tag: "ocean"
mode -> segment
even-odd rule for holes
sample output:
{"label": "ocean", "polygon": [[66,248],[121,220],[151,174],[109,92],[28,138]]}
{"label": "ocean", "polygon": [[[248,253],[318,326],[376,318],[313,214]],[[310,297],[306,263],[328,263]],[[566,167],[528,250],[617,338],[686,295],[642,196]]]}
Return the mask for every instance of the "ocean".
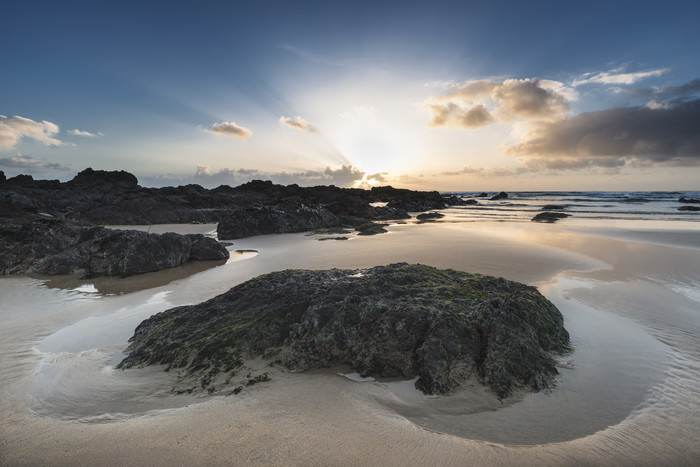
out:
{"label": "ocean", "polygon": [[[569,214],[576,220],[606,220],[681,221],[700,222],[700,211],[679,211],[680,207],[695,206],[700,207],[700,205],[680,202],[680,198],[700,200],[700,191],[687,191],[657,192],[653,191],[617,192],[583,191],[578,192],[544,192],[508,192],[508,199],[490,201],[489,197],[478,197],[482,192],[451,192],[443,194],[457,196],[464,199],[476,199],[479,205],[456,206],[452,208],[462,221],[485,220],[522,222],[529,221],[538,213],[543,211],[546,206],[551,205],[562,206],[557,211]],[[497,193],[488,193],[491,197]]]}

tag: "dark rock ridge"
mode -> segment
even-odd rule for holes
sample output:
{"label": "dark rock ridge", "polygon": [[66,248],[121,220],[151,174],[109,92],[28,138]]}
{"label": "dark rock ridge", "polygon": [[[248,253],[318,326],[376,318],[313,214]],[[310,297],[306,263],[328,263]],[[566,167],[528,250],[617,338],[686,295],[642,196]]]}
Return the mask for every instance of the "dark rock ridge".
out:
{"label": "dark rock ridge", "polygon": [[217,227],[218,238],[223,240],[243,238],[254,235],[265,234],[301,232],[323,228],[330,228],[340,225],[340,220],[326,208],[316,205],[309,206],[303,205],[273,206],[252,207],[236,210],[222,220]]}
{"label": "dark rock ridge", "polygon": [[104,275],[124,277],[178,266],[190,261],[211,260],[225,260],[230,256],[225,247],[213,239],[199,234],[180,235],[171,232],[160,235],[131,230],[113,230],[102,227],[86,228],[56,219],[41,219],[18,225],[0,224],[0,271],[4,274],[14,274],[32,272],[51,275],[81,272],[87,277]]}
{"label": "dark rock ridge", "polygon": [[430,212],[426,213],[423,213],[416,216],[417,219],[423,221],[430,220],[439,219],[444,217],[444,214],[437,212]]}
{"label": "dark rock ridge", "polygon": [[192,377],[201,378],[203,389],[219,372],[234,375],[242,366],[244,358],[262,355],[265,359],[297,371],[345,363],[363,375],[412,378],[418,376],[417,387],[427,393],[448,394],[470,378],[477,378],[501,397],[507,397],[520,387],[544,388],[553,386],[557,372],[553,354],[570,351],[569,335],[563,326],[563,318],[555,306],[532,287],[503,279],[425,266],[402,263],[359,270],[287,270],[259,276],[201,304],[172,308],[143,321],[136,329],[120,368],[158,364],[168,365],[167,369],[179,368]]}
{"label": "dark rock ridge", "polygon": [[700,206],[682,206],[677,209],[680,211],[700,211]]}
{"label": "dark rock ridge", "polygon": [[570,214],[559,212],[546,211],[538,214],[533,217],[532,221],[536,222],[547,223],[553,223],[559,220],[570,216]]}
{"label": "dark rock ridge", "polygon": [[[88,168],[79,173],[70,181],[62,183],[57,180],[34,180],[30,175],[20,175],[7,179],[0,177],[0,223],[11,223],[36,213],[46,213],[82,224],[134,224],[218,222],[237,210],[254,207],[291,205],[323,208],[339,218],[360,218],[364,221],[409,218],[407,211],[424,211],[444,208],[449,203],[437,191],[425,192],[376,186],[370,190],[340,188],[333,186],[301,187],[297,185],[284,186],[257,180],[233,188],[223,185],[211,190],[193,184],[179,187],[147,188],[139,186],[137,178],[128,172],[95,170]],[[377,207],[369,205],[376,202],[385,202],[387,206]]]}
{"label": "dark rock ridge", "polygon": [[490,200],[497,200],[506,199],[508,198],[508,194],[507,193],[502,191],[502,192],[499,193],[490,198]]}
{"label": "dark rock ridge", "polygon": [[563,205],[551,204],[549,204],[544,206],[540,209],[543,211],[559,210],[563,210],[567,208],[567,206]]}
{"label": "dark rock ridge", "polygon": [[700,204],[700,199],[680,197],[678,201],[682,203]]}

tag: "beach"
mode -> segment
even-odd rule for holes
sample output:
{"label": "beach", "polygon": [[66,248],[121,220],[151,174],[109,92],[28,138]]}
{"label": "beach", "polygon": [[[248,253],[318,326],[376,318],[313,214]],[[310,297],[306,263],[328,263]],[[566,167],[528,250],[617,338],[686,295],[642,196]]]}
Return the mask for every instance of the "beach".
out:
{"label": "beach", "polygon": [[[692,465],[700,462],[700,344],[700,227],[694,222],[623,219],[605,220],[566,219],[556,224],[472,220],[460,209],[447,209],[440,222],[390,224],[388,234],[318,242],[324,236],[300,234],[258,236],[233,241],[231,259],[224,265],[191,265],[128,279],[107,278],[85,281],[73,278],[4,277],[0,281],[0,320],[0,464],[5,465],[370,465]],[[556,390],[521,394],[502,403],[477,384],[450,396],[428,397],[414,390],[410,381],[357,381],[342,375],[350,369],[332,369],[295,373],[270,368],[271,380],[245,389],[239,395],[170,394],[174,376],[157,368],[114,370],[136,325],[150,315],[172,307],[205,301],[254,276],[287,268],[362,268],[397,262],[417,263],[503,277],[535,286],[561,310],[575,350],[562,359]],[[179,231],[212,232],[216,226],[176,225],[158,228]]]}

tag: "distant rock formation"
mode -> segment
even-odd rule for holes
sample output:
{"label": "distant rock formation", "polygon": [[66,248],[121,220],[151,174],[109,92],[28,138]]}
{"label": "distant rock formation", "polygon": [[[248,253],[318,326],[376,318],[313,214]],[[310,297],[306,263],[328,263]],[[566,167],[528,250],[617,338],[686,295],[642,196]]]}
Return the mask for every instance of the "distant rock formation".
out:
{"label": "distant rock formation", "polygon": [[[89,168],[80,172],[70,181],[62,183],[57,180],[35,180],[29,175],[20,175],[7,179],[0,177],[0,223],[16,223],[38,213],[45,213],[81,224],[136,224],[217,222],[242,209],[281,206],[290,207],[312,206],[325,209],[346,224],[353,225],[373,220],[404,219],[410,217],[406,211],[417,212],[445,208],[450,200],[435,191],[427,192],[394,188],[390,186],[374,187],[370,190],[342,188],[331,186],[301,187],[297,185],[281,186],[268,181],[255,180],[234,188],[223,185],[211,190],[193,184],[179,187],[147,188],[139,186],[137,178],[128,172],[95,170]],[[381,201],[385,206],[372,206]]]}
{"label": "distant rock formation", "polygon": [[569,335],[563,326],[563,318],[555,306],[532,287],[498,278],[402,263],[359,270],[289,270],[267,274],[238,285],[227,292],[201,304],[173,308],[153,316],[138,326],[127,350],[128,356],[119,364],[120,368],[157,364],[167,365],[167,369],[182,369],[210,392],[217,391],[211,382],[219,375],[230,380],[240,369],[246,356],[261,356],[265,360],[296,370],[324,367],[335,364],[347,364],[364,376],[418,378],[416,386],[426,393],[448,394],[472,377],[480,380],[503,399],[522,387],[540,389],[554,386],[557,371],[553,354],[570,351]]}

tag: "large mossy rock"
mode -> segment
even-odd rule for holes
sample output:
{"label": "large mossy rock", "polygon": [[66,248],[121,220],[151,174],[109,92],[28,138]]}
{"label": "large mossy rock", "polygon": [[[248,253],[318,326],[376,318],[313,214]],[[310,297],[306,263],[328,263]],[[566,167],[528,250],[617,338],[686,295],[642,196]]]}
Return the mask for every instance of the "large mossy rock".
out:
{"label": "large mossy rock", "polygon": [[503,279],[425,266],[401,263],[361,270],[287,270],[256,277],[202,304],[177,307],[155,315],[141,323],[130,340],[127,357],[119,364],[121,368],[154,364],[165,364],[207,381],[220,372],[236,372],[244,358],[261,355],[296,370],[339,364],[349,365],[363,375],[418,377],[417,386],[426,393],[448,394],[469,378],[477,377],[500,397],[506,397],[519,387],[528,386],[538,389],[551,386],[557,373],[553,354],[569,351],[569,336],[563,325],[563,317],[553,304],[532,287]]}

